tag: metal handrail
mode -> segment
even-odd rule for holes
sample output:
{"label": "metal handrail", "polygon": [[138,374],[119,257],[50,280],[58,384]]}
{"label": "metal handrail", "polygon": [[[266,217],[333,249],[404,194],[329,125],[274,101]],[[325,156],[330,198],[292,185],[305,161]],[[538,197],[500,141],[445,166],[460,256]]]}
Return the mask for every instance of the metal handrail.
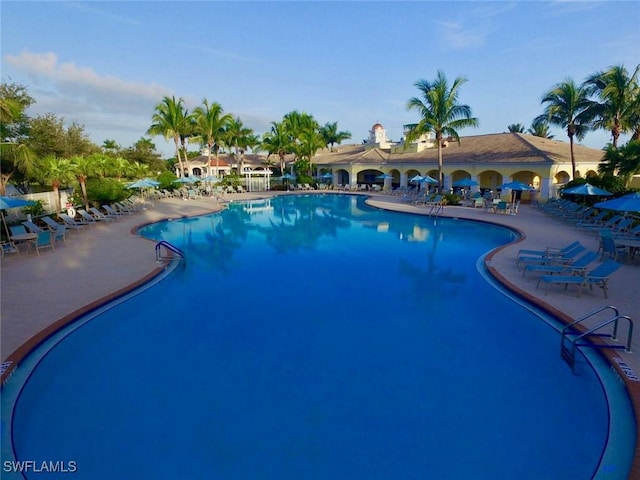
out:
{"label": "metal handrail", "polygon": [[182,250],[168,242],[163,240],[163,241],[158,242],[155,246],[156,257],[156,261],[159,261],[163,259],[161,255],[161,248],[163,247],[179,256],[183,261],[186,261],[186,257],[184,252]]}
{"label": "metal handrail", "polygon": [[[561,356],[570,366],[573,373],[575,364],[575,355],[577,347],[582,346],[593,348],[609,348],[620,349],[624,348],[626,352],[631,352],[631,347],[633,331],[633,320],[628,316],[623,316],[619,314],[618,309],[612,306],[607,306],[596,310],[576,320],[562,329],[561,336]],[[567,349],[565,340],[576,325],[606,310],[612,310],[616,315],[600,323],[594,327],[578,335],[574,338],[570,340],[571,347]],[[618,322],[622,319],[627,320],[629,326],[627,336],[627,341],[625,346],[621,345],[599,344],[590,342],[578,343],[583,339],[590,336],[608,337],[612,340],[617,341]],[[612,323],[614,324],[613,332],[610,334],[595,332]],[[579,332],[573,331],[574,334]]]}

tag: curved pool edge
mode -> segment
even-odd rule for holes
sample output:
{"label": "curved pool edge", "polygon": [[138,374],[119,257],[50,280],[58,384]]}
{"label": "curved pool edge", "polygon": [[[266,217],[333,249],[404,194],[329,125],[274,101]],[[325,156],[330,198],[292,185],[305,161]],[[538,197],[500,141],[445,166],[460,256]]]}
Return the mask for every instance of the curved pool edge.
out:
{"label": "curved pool edge", "polygon": [[[434,218],[458,219],[489,224],[509,229],[517,233],[518,237],[512,241],[489,252],[484,258],[484,267],[493,278],[507,290],[565,325],[573,322],[573,318],[540,298],[520,288],[508,280],[508,278],[492,265],[492,259],[504,249],[521,242],[526,238],[526,233],[515,227],[482,219],[468,218],[457,215],[448,215],[444,214]],[[640,478],[640,382],[629,377],[629,372],[623,359],[611,349],[598,349],[598,353],[607,363],[624,385],[635,417],[635,426],[636,434],[633,459],[628,478],[633,479]],[[393,208],[399,206],[391,202],[384,206],[379,204],[372,205],[367,201],[370,207],[424,216],[429,216],[428,211],[407,210],[403,208]],[[608,472],[599,471],[594,474],[594,479],[610,477]],[[597,337],[586,339],[593,343],[607,343]],[[584,326],[578,325],[576,330],[587,331]]]}

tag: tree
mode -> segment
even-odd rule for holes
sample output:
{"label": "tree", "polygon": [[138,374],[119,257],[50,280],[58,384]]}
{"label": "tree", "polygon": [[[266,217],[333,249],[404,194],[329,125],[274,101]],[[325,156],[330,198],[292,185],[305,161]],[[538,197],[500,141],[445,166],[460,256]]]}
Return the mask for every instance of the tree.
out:
{"label": "tree", "polygon": [[638,76],[640,65],[636,67],[633,75],[629,76],[628,72],[623,65],[611,66],[607,71],[595,73],[586,79],[583,85],[591,95],[595,95],[600,101],[593,101],[590,108],[595,119],[593,127],[611,131],[612,147],[617,147],[620,135],[633,129],[632,124],[634,101],[638,94]]}
{"label": "tree", "polygon": [[237,168],[237,174],[242,175],[244,166],[243,159],[244,148],[246,148],[248,137],[253,136],[253,130],[244,126],[240,118],[238,117],[228,122],[225,131],[225,144],[234,150],[234,157],[236,158]]}
{"label": "tree", "polygon": [[515,124],[511,124],[507,127],[509,132],[514,133],[524,133],[525,129],[524,125],[520,124],[521,123],[517,123]]}
{"label": "tree", "polygon": [[471,108],[467,105],[458,103],[459,88],[467,81],[465,77],[457,77],[450,88],[443,71],[438,71],[435,81],[420,80],[414,84],[421,93],[421,97],[412,97],[407,104],[407,110],[417,110],[421,118],[419,123],[411,125],[405,139],[405,146],[425,134],[434,132],[438,150],[439,192],[443,193],[444,181],[442,151],[444,139],[450,137],[460,143],[460,139],[457,130],[462,128],[478,126],[478,120],[472,116]]}
{"label": "tree", "polygon": [[610,144],[606,147],[602,162],[599,166],[599,172],[607,176],[616,176],[621,177],[627,187],[633,175],[640,174],[640,141],[629,141],[628,143],[618,148]]}
{"label": "tree", "polygon": [[224,142],[226,128],[233,121],[233,117],[229,114],[225,114],[222,106],[218,103],[214,102],[209,104],[206,97],[200,106],[194,110],[195,126],[195,134],[201,138],[203,142],[208,148],[209,166],[211,162],[211,155],[213,151],[215,152],[216,166],[216,175],[219,175],[219,152],[221,144]]}
{"label": "tree", "polygon": [[108,154],[116,155],[121,149],[120,145],[114,140],[110,139],[107,139],[103,141],[102,147],[102,151]]}
{"label": "tree", "polygon": [[80,185],[82,196],[86,209],[89,210],[89,203],[86,183],[89,177],[96,174],[96,166],[93,160],[94,157],[88,156],[73,156],[71,159],[75,175]]}
{"label": "tree", "polygon": [[543,115],[536,118],[536,120],[547,121],[551,124],[566,128],[570,143],[570,152],[572,167],[572,179],[576,178],[576,165],[574,151],[574,137],[580,140],[585,136],[590,127],[590,122],[593,117],[593,110],[589,110],[591,103],[588,97],[588,90],[584,87],[576,85],[572,79],[567,79],[564,81],[554,86],[551,90],[544,94],[541,103],[546,105]]}
{"label": "tree", "polygon": [[166,139],[173,139],[176,151],[176,155],[180,168],[180,177],[184,176],[185,167],[182,161],[181,150],[181,137],[188,133],[189,123],[188,111],[184,107],[184,100],[180,97],[177,101],[175,96],[171,97],[165,96],[161,103],[157,104],[155,108],[155,112],[152,117],[152,124],[146,133],[153,136],[162,135]]}
{"label": "tree", "polygon": [[351,138],[351,133],[347,131],[338,131],[337,122],[327,123],[320,129],[320,133],[325,141],[325,146],[330,146],[330,150],[333,151],[333,147],[335,143],[339,144],[343,141]]}
{"label": "tree", "polygon": [[37,157],[54,156],[65,158],[69,158],[75,155],[87,155],[100,149],[91,142],[88,136],[85,132],[83,126],[74,121],[67,127],[63,118],[59,117],[53,113],[48,113],[44,115],[38,116],[30,121],[28,144]]}
{"label": "tree", "polygon": [[39,172],[41,179],[51,184],[53,190],[56,203],[55,207],[57,212],[61,211],[61,203],[59,190],[60,186],[65,186],[70,184],[75,177],[75,167],[69,159],[63,158],[59,158],[53,155],[48,155],[41,160],[41,168]]}
{"label": "tree", "polygon": [[552,139],[554,138],[549,129],[549,126],[546,120],[535,119],[532,123],[530,128],[526,131],[531,135],[543,138]]}
{"label": "tree", "polygon": [[280,170],[283,175],[286,167],[285,162],[285,156],[292,151],[292,141],[290,136],[287,132],[283,123],[271,122],[271,130],[263,135],[262,144],[262,148],[268,152],[268,156],[274,154],[278,155],[280,164]]}
{"label": "tree", "polygon": [[35,102],[27,93],[26,87],[14,83],[8,84],[3,82],[0,87],[0,194],[6,194],[6,184],[11,180],[19,183],[24,181],[34,173],[36,156],[26,143],[28,139],[29,120],[23,111]]}
{"label": "tree", "polygon": [[309,175],[313,175],[313,165],[312,161],[317,151],[325,147],[326,146],[325,139],[317,129],[308,128],[299,133],[299,144],[297,149],[300,161],[299,169],[303,171],[306,169]]}
{"label": "tree", "polygon": [[132,163],[136,162],[148,165],[150,171],[155,172],[160,172],[167,169],[167,162],[162,159],[160,153],[156,151],[156,146],[150,139],[142,137],[130,147],[124,149],[120,151],[121,156]]}

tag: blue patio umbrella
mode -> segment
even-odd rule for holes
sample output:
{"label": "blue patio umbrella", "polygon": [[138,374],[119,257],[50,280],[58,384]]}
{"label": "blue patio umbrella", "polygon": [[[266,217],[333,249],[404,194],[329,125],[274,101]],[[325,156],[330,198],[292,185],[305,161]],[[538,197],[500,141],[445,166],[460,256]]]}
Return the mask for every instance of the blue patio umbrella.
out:
{"label": "blue patio umbrella", "polygon": [[565,189],[561,192],[564,194],[583,195],[588,196],[611,196],[612,193],[600,188],[594,186],[586,182],[585,184]]}
{"label": "blue patio umbrella", "polygon": [[380,175],[379,175],[374,178],[384,180],[388,179],[390,179],[394,178],[390,175],[385,173]]}
{"label": "blue patio umbrella", "polygon": [[425,183],[433,185],[437,185],[439,183],[438,180],[434,179],[428,175],[423,177],[418,181],[421,183]]}
{"label": "blue patio umbrella", "polygon": [[127,188],[133,189],[134,188],[152,188],[157,186],[161,184],[160,183],[151,179],[145,178],[132,183],[127,186]]}
{"label": "blue patio umbrella", "polygon": [[188,177],[181,177],[176,180],[174,180],[174,183],[191,184],[198,183],[196,182],[202,181],[197,177],[190,176]]}
{"label": "blue patio umbrella", "polygon": [[215,183],[220,181],[220,178],[214,175],[209,175],[201,180],[204,182],[206,182]]}
{"label": "blue patio umbrella", "polygon": [[2,210],[14,208],[18,208],[33,205],[37,203],[34,201],[4,196],[0,196],[0,215],[8,238],[11,236]]}
{"label": "blue patio umbrella", "polygon": [[408,181],[413,182],[420,182],[424,177],[421,176],[421,175],[417,175],[413,177]]}
{"label": "blue patio umbrella", "polygon": [[478,182],[469,178],[465,178],[452,183],[454,184],[451,184],[455,187],[469,187],[478,186],[479,184]]}
{"label": "blue patio umbrella", "polygon": [[517,181],[513,181],[501,185],[499,188],[504,189],[509,189],[515,191],[529,191],[534,189],[528,185],[523,183],[524,182]]}
{"label": "blue patio umbrella", "polygon": [[333,174],[328,172],[321,175],[322,180],[323,179],[331,179],[333,178]]}
{"label": "blue patio umbrella", "polygon": [[599,202],[594,205],[594,207],[626,212],[640,212],[640,191],[610,200]]}

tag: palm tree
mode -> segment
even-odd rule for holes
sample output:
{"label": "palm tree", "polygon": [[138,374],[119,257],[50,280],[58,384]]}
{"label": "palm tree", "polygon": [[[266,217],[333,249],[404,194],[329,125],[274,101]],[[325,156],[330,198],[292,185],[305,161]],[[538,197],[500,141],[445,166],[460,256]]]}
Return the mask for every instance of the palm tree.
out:
{"label": "palm tree", "polygon": [[597,96],[600,102],[595,101],[591,106],[595,118],[594,127],[609,130],[611,134],[613,148],[617,147],[620,135],[632,129],[631,120],[634,103],[634,97],[638,95],[638,76],[640,69],[640,64],[636,68],[634,72],[630,77],[624,65],[611,66],[607,71],[595,73],[586,79],[583,85],[587,88],[589,93]]}
{"label": "palm tree", "polygon": [[526,131],[531,135],[543,138],[552,139],[554,138],[549,129],[549,126],[546,120],[535,119],[532,123],[530,128]]}
{"label": "palm tree", "polygon": [[[181,139],[188,131],[189,118],[188,113],[183,104],[184,100],[180,97],[177,101],[175,96],[171,97],[165,96],[161,103],[157,104],[155,108],[155,112],[152,118],[152,124],[146,133],[153,136],[161,135],[168,139],[172,138],[175,144],[176,154],[180,169],[180,177],[184,176],[185,169],[180,152],[181,148]],[[185,153],[185,162],[186,160],[186,151]]]}
{"label": "palm tree", "polygon": [[61,211],[61,202],[59,190],[60,186],[67,185],[71,183],[75,177],[75,166],[69,159],[55,157],[57,156],[49,155],[42,159],[40,174],[43,180],[49,182],[52,186],[56,203],[55,207],[57,212]]}
{"label": "palm tree", "polygon": [[517,123],[515,124],[511,124],[507,127],[509,132],[512,133],[524,133],[525,129],[524,125],[520,124],[521,123]]}
{"label": "palm tree", "polygon": [[312,161],[313,158],[318,151],[326,146],[325,139],[318,129],[307,128],[300,133],[298,138],[299,142],[297,149],[301,164],[299,166],[300,170],[304,170],[305,166],[308,168],[308,174],[312,175],[313,166]]}
{"label": "palm tree", "polygon": [[286,166],[285,163],[285,154],[292,152],[292,143],[291,138],[285,129],[284,123],[271,122],[272,126],[270,132],[264,134],[262,141],[262,148],[267,151],[269,155],[273,154],[277,154],[279,158],[281,174],[284,174]]}
{"label": "palm tree", "polygon": [[409,126],[409,131],[405,138],[405,146],[425,134],[433,132],[437,141],[439,178],[439,193],[443,192],[444,181],[442,151],[444,138],[450,137],[455,139],[459,144],[460,140],[457,129],[478,126],[478,120],[472,116],[471,108],[467,105],[458,104],[458,96],[460,87],[467,81],[465,77],[457,77],[450,88],[443,72],[438,70],[435,81],[420,80],[414,84],[422,94],[422,98],[414,97],[408,101],[407,106],[408,111],[414,109],[418,111],[421,118],[419,123]]}
{"label": "palm tree", "polygon": [[576,85],[572,79],[566,79],[565,81],[554,86],[551,90],[544,94],[541,103],[546,105],[543,115],[536,118],[536,120],[548,122],[566,129],[570,144],[570,151],[572,167],[572,179],[576,178],[576,167],[574,151],[574,137],[580,140],[585,136],[589,129],[590,123],[593,117],[593,110],[590,110],[591,103],[588,97],[588,91],[585,87]]}
{"label": "palm tree", "polygon": [[86,209],[89,209],[89,204],[86,185],[86,182],[89,177],[96,174],[96,168],[97,166],[94,161],[95,157],[89,156],[88,157],[82,156],[75,156],[71,158],[71,162],[74,167],[74,173],[80,185],[83,199]]}
{"label": "palm tree", "polygon": [[335,143],[340,144],[344,140],[351,139],[351,133],[347,131],[338,131],[337,122],[327,123],[321,128],[320,127],[320,132],[323,137],[325,142],[325,146],[330,146],[330,150],[333,151],[333,147]]}
{"label": "palm tree", "polygon": [[621,177],[627,186],[628,186],[632,176],[640,173],[640,142],[632,140],[620,147],[614,147],[611,143],[606,147],[602,162],[599,166],[599,172],[604,175],[617,176]]}
{"label": "palm tree", "polygon": [[[33,174],[36,166],[36,156],[27,144],[23,143],[16,124],[23,122],[25,109],[35,101],[26,95],[18,95],[23,89],[19,86],[8,86],[3,84],[0,100],[0,194],[4,195],[6,191],[6,186],[8,182],[16,173],[26,176]],[[18,97],[10,99],[8,90],[12,90]]]}
{"label": "palm tree", "polygon": [[253,130],[244,126],[240,118],[237,117],[228,122],[225,132],[226,144],[234,149],[234,154],[237,164],[238,174],[241,175],[244,167],[243,162],[243,154],[249,137],[253,136]]}
{"label": "palm tree", "polygon": [[227,125],[234,119],[230,114],[225,114],[221,105],[215,102],[209,104],[206,97],[200,106],[195,109],[193,113],[195,120],[195,134],[199,136],[208,147],[208,162],[210,166],[212,152],[215,148],[216,170],[216,175],[219,175],[219,156],[218,158],[219,147],[223,142]]}

